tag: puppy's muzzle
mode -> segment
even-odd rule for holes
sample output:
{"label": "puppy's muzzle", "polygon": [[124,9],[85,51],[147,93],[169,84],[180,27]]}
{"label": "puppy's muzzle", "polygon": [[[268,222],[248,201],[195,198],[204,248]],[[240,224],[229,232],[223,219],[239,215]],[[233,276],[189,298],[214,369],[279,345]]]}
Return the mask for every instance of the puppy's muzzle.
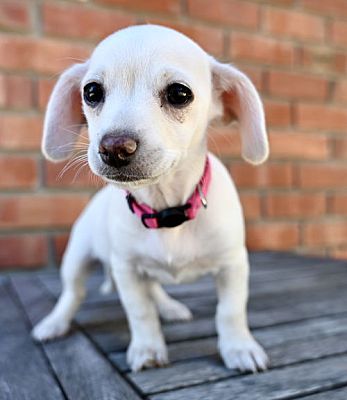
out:
{"label": "puppy's muzzle", "polygon": [[108,165],[113,167],[118,168],[128,165],[131,161],[135,154],[138,148],[138,141],[131,137],[127,135],[116,136],[111,134],[106,134],[101,140],[99,146],[99,153],[101,158],[104,163]]}

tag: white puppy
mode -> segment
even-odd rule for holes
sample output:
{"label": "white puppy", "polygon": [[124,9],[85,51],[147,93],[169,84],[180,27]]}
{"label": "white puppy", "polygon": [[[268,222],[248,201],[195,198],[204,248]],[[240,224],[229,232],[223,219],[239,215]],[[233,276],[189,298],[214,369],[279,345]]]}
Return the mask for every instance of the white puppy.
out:
{"label": "white puppy", "polygon": [[88,265],[94,259],[100,260],[110,269],[126,312],[131,332],[131,342],[126,356],[132,370],[168,363],[167,351],[160,325],[158,313],[165,319],[190,319],[192,314],[185,306],[168,296],[159,283],[176,283],[194,279],[211,271],[215,276],[218,294],[216,322],[219,339],[219,350],[227,367],[248,371],[264,370],[267,365],[267,355],[249,332],[246,313],[249,265],[245,242],[243,214],[237,193],[227,171],[217,158],[207,152],[206,131],[211,121],[221,119],[227,123],[236,118],[240,125],[243,158],[254,164],[262,163],[269,155],[262,104],[254,87],[247,77],[232,66],[220,63],[206,53],[193,41],[176,31],[158,26],[144,25],[122,29],[99,43],[88,62],[74,65],[63,73],[53,91],[47,109],[42,147],[45,156],[52,161],[64,160],[72,156],[71,143],[76,142],[82,118],[82,109],[87,121],[89,133],[88,162],[92,171],[110,183],[96,195],[74,225],[61,269],[63,291],[53,311],[34,328],[33,335],[36,340],[47,340],[65,334],[85,294],[84,284]]}

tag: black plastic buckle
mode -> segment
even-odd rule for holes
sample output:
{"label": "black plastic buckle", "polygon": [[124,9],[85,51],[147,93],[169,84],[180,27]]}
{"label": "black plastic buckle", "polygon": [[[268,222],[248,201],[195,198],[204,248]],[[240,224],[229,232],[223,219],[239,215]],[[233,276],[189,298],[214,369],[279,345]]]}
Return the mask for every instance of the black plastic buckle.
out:
{"label": "black plastic buckle", "polygon": [[146,228],[150,228],[146,223],[146,219],[157,219],[158,228],[172,228],[180,225],[189,219],[185,212],[185,211],[192,206],[189,204],[185,204],[187,205],[181,206],[168,208],[156,213],[148,214],[143,214],[141,219],[143,224]]}

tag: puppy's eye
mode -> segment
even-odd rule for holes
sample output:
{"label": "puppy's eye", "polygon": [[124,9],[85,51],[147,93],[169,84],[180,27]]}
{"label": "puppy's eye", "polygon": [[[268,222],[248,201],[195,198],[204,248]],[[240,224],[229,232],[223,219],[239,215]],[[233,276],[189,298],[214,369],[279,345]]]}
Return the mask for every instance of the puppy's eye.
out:
{"label": "puppy's eye", "polygon": [[172,105],[176,107],[180,107],[184,106],[188,104],[192,101],[194,97],[192,91],[186,86],[180,83],[172,83],[167,87],[166,92],[167,101]]}
{"label": "puppy's eye", "polygon": [[104,90],[101,84],[100,84],[96,82],[90,82],[84,87],[83,92],[83,96],[85,101],[88,105],[92,107],[96,107],[98,104],[104,100]]}

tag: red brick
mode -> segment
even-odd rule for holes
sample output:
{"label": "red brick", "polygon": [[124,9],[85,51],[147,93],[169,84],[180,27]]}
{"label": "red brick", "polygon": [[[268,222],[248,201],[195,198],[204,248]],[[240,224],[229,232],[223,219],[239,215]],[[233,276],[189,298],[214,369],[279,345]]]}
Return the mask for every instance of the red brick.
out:
{"label": "red brick", "polygon": [[345,73],[347,63],[346,58],[346,54],[332,46],[305,46],[298,50],[297,55],[297,63],[311,73]]}
{"label": "red brick", "polygon": [[258,91],[262,91],[264,89],[264,85],[263,72],[261,69],[249,67],[250,66],[243,66],[239,68],[250,78],[250,79],[254,85],[258,90]]}
{"label": "red brick", "polygon": [[339,188],[346,187],[347,179],[347,165],[330,165],[315,164],[311,165],[301,165],[299,168],[299,177],[300,187],[307,189],[308,188],[318,188],[325,189],[334,188],[338,189]]}
{"label": "red brick", "polygon": [[344,248],[332,248],[334,249],[330,250],[329,255],[334,258],[341,259],[347,259],[347,247],[342,247]]}
{"label": "red brick", "polygon": [[347,245],[347,220],[343,221],[330,221],[314,223],[309,223],[304,226],[303,233],[303,239],[305,244],[310,245],[319,245],[323,246],[336,245]]}
{"label": "red brick", "polygon": [[38,72],[50,74],[53,73],[60,73],[69,66],[76,60],[83,60],[88,58],[90,54],[90,50],[89,46],[69,42],[65,42],[51,39],[41,38],[23,37],[8,35],[0,36],[0,68],[20,70],[20,71],[31,70]]}
{"label": "red brick", "polygon": [[241,145],[240,136],[236,125],[233,126],[223,127],[211,127],[208,132],[208,145],[209,149],[219,157],[228,156],[241,156]]}
{"label": "red brick", "polygon": [[240,198],[243,209],[243,211],[245,218],[249,220],[259,218],[261,215],[261,200],[259,194],[240,193]]}
{"label": "red brick", "polygon": [[347,16],[347,4],[345,0],[331,0],[327,1],[307,0],[300,0],[300,4],[305,8],[322,14],[326,16],[335,16],[339,17],[343,16]]}
{"label": "red brick", "polygon": [[338,20],[336,20],[331,22],[331,31],[330,29],[331,36],[330,38],[333,43],[338,45],[347,46],[347,22]]}
{"label": "red brick", "polygon": [[263,37],[259,36],[233,32],[230,39],[230,46],[229,51],[232,59],[253,61],[269,65],[273,64],[291,66],[294,60],[294,49],[291,44],[272,39],[272,38]]}
{"label": "red brick", "polygon": [[306,129],[310,129],[330,131],[334,131],[347,132],[347,110],[345,107],[341,107],[324,105],[319,105],[302,103],[298,105],[297,110],[297,121],[299,128]]}
{"label": "red brick", "polygon": [[0,189],[8,189],[21,188],[25,189],[30,188],[34,188],[37,183],[37,164],[36,160],[30,157],[18,156],[7,156],[3,155],[5,156],[0,156]]}
{"label": "red brick", "polygon": [[0,26],[2,29],[15,30],[26,30],[30,28],[30,24],[29,5],[22,1],[10,0],[2,0],[0,4]]}
{"label": "red brick", "polygon": [[54,86],[56,82],[56,79],[42,78],[38,80],[37,85],[38,96],[37,97],[37,105],[40,110],[45,110],[48,103],[49,98],[53,90]]}
{"label": "red brick", "polygon": [[184,34],[189,37],[195,41],[206,51],[216,56],[222,56],[224,51],[224,36],[223,32],[220,28],[216,28],[202,25],[203,24],[197,24],[177,22],[173,22],[169,20],[154,18],[148,18],[145,22],[159,25],[163,25],[172,29],[174,29]]}
{"label": "red brick", "polygon": [[0,237],[0,269],[13,268],[35,268],[44,265],[47,261],[47,241],[43,235],[29,234],[18,235],[4,236]]}
{"label": "red brick", "polygon": [[321,193],[310,194],[300,193],[288,193],[284,194],[276,194],[268,195],[266,199],[266,212],[269,217],[295,217],[306,218],[319,216],[324,214],[326,209],[326,202],[325,195]]}
{"label": "red brick", "polygon": [[305,74],[278,72],[273,71],[268,74],[268,90],[271,95],[288,98],[301,99],[323,100],[327,97],[328,91],[328,80],[324,78]]}
{"label": "red brick", "polygon": [[58,265],[58,268],[60,265],[68,242],[69,236],[69,234],[60,234],[54,236],[53,241],[54,251],[55,261]]}
{"label": "red brick", "polygon": [[347,215],[347,194],[334,194],[330,196],[329,203],[330,207],[329,208],[329,212],[336,214],[340,214]]}
{"label": "red brick", "polygon": [[330,153],[328,137],[325,135],[302,133],[295,131],[291,132],[285,131],[279,132],[271,131],[269,135],[270,143],[270,148],[271,158],[286,159],[321,160],[327,159]]}
{"label": "red brick", "polygon": [[347,103],[347,80],[343,80],[335,82],[335,86],[333,96],[335,101],[342,103]]}
{"label": "red brick", "polygon": [[231,175],[238,187],[247,188],[251,188],[258,187],[262,188],[277,187],[292,187],[292,169],[290,164],[272,164],[268,163],[261,166],[255,167],[245,163],[233,163],[230,168]]}
{"label": "red brick", "polygon": [[103,181],[92,173],[88,165],[80,169],[79,164],[78,166],[69,168],[61,175],[66,163],[57,163],[45,162],[45,184],[47,187],[84,188],[99,188],[103,186]]}
{"label": "red brick", "polygon": [[320,41],[324,39],[325,33],[325,24],[323,18],[318,17],[306,14],[301,11],[296,11],[272,8],[270,8],[264,11],[264,29],[271,34],[274,34],[280,36],[306,40],[316,40]]}
{"label": "red brick", "polygon": [[88,203],[89,196],[84,194],[48,194],[44,195],[38,194],[33,195],[24,195],[8,196],[0,198],[0,228],[55,228],[68,227],[73,223],[84,207]]}
{"label": "red brick", "polygon": [[6,108],[20,109],[31,108],[33,105],[33,85],[31,79],[27,77],[11,75],[0,74],[0,106]]}
{"label": "red brick", "polygon": [[[25,237],[42,236],[43,248],[33,246],[38,261],[30,261],[33,253],[27,254],[25,242],[0,242],[0,267],[5,250],[11,265],[44,265],[47,257],[47,237],[36,232],[49,232],[58,261],[63,251],[71,224],[94,188],[90,186],[86,167],[74,183],[75,168],[68,171],[60,181],[55,179],[63,165],[37,161],[42,133],[42,115],[55,82],[61,71],[78,59],[86,59],[92,46],[87,43],[98,39],[128,22],[163,24],[183,32],[201,45],[207,51],[227,62],[231,60],[250,77],[264,97],[271,152],[270,162],[256,169],[241,160],[239,129],[237,123],[229,127],[210,128],[208,137],[209,148],[231,165],[232,174],[239,188],[246,218],[250,222],[248,243],[258,249],[292,250],[316,254],[342,256],[347,254],[347,235],[343,227],[347,222],[347,142],[347,131],[347,18],[345,2],[333,0],[328,2],[297,0],[218,0],[212,3],[205,0],[134,0],[97,0],[85,2],[51,0],[39,2],[38,8],[42,35],[31,34],[30,1],[3,0],[0,5],[0,26],[5,31],[0,38],[0,148],[2,152],[0,159],[0,227],[11,231],[11,239],[21,237],[25,228]],[[303,238],[312,242],[301,243],[298,230],[303,229]],[[43,186],[35,194],[36,187],[43,177]],[[14,7],[21,9],[11,14],[8,10]],[[318,232],[327,229],[329,233]]]}
{"label": "red brick", "polygon": [[43,18],[43,29],[45,33],[66,37],[75,37],[88,39],[99,40],[107,36],[117,30],[135,23],[135,17],[126,14],[122,12],[109,10],[100,10],[93,8],[82,7],[78,5],[58,4],[44,3],[42,8]]}
{"label": "red brick", "polygon": [[0,148],[8,150],[35,150],[39,149],[42,135],[42,117],[34,115],[15,115],[10,114],[1,116],[0,121]]}
{"label": "red brick", "polygon": [[231,24],[234,26],[238,26],[256,29],[259,23],[259,9],[258,5],[238,0],[216,0],[212,2],[208,0],[188,0],[188,13],[192,16],[210,21],[218,22],[227,24]]}
{"label": "red brick", "polygon": [[275,126],[276,127],[288,127],[291,123],[291,111],[289,102],[283,102],[271,100],[265,100],[264,103],[266,122],[269,127]]}
{"label": "red brick", "polygon": [[253,225],[247,225],[247,247],[251,250],[285,250],[294,249],[299,243],[299,230],[297,224],[282,223],[278,222],[271,223],[264,223]]}
{"label": "red brick", "polygon": [[345,159],[343,158],[347,158],[347,139],[336,139],[334,155],[335,157]]}
{"label": "red brick", "polygon": [[267,4],[273,5],[286,7],[293,6],[296,2],[296,0],[254,0],[262,5]]}
{"label": "red brick", "polygon": [[110,5],[121,6],[125,8],[131,9],[137,12],[140,11],[146,11],[163,12],[173,14],[178,14],[181,9],[179,0],[131,0],[133,1],[125,0],[95,0],[97,3]]}

